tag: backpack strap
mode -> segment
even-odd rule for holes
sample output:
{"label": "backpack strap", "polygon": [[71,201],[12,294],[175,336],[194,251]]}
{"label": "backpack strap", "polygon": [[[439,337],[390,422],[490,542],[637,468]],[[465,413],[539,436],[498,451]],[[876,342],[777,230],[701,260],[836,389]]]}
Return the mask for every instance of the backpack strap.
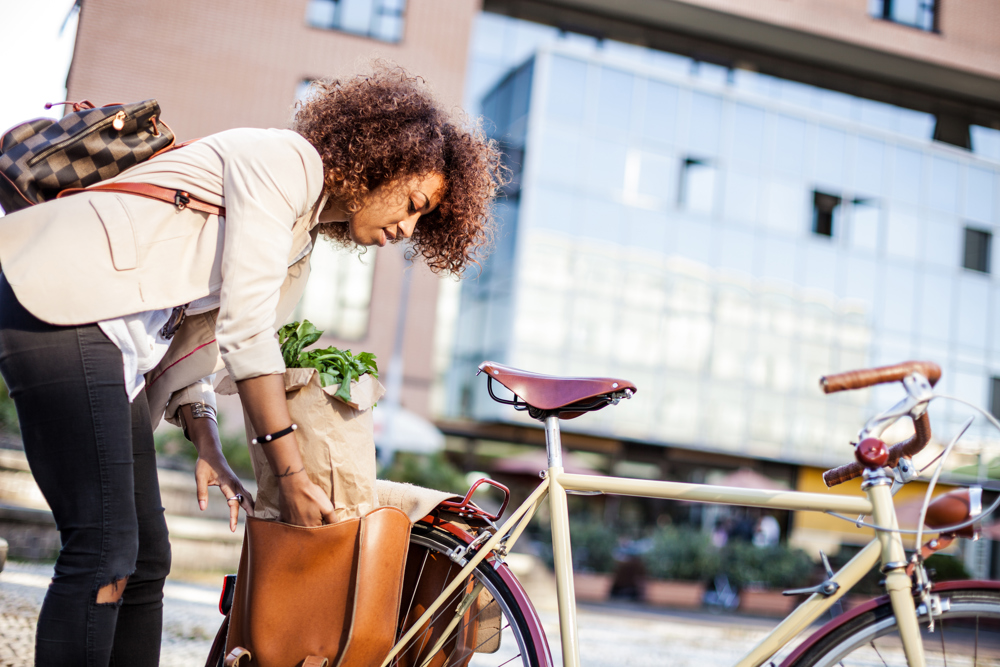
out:
{"label": "backpack strap", "polygon": [[137,195],[174,204],[180,211],[186,208],[219,216],[225,216],[225,207],[214,205],[195,198],[185,191],[181,190],[175,190],[147,183],[109,183],[93,185],[87,188],[72,188],[61,191],[56,198],[60,198],[82,192],[100,191],[105,192],[117,192]]}

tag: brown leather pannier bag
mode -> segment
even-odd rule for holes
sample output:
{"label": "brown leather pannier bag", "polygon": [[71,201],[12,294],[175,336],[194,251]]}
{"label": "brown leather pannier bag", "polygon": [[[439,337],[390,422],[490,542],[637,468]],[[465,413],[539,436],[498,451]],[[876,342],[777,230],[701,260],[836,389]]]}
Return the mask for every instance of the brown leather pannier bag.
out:
{"label": "brown leather pannier bag", "polygon": [[313,667],[367,667],[380,664],[394,644],[411,523],[406,514],[397,508],[381,507],[359,518],[319,527],[308,528],[248,517],[225,649],[227,667],[290,667],[304,664]]}

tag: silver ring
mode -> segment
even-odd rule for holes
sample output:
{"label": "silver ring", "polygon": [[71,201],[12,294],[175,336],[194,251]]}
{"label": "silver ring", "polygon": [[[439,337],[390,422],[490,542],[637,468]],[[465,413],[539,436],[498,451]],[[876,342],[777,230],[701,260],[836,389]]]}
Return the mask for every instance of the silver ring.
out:
{"label": "silver ring", "polygon": [[232,497],[228,498],[227,501],[237,500],[238,502],[242,502],[243,498],[242,494],[237,494]]}

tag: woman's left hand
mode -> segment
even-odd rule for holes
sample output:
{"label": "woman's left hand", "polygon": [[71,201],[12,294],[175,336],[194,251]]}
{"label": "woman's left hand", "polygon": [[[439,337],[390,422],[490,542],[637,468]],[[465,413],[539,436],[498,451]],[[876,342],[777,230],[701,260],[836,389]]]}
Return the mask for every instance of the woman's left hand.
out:
{"label": "woman's left hand", "polygon": [[227,500],[230,511],[230,529],[235,533],[240,506],[252,516],[254,501],[252,496],[243,486],[239,479],[229,466],[219,447],[216,452],[204,452],[199,447],[199,456],[196,463],[195,474],[199,507],[203,511],[208,507],[208,486],[218,486]]}
{"label": "woman's left hand", "polygon": [[196,492],[200,510],[204,511],[207,507],[209,498],[208,487],[218,486],[227,500],[230,512],[230,529],[235,533],[240,506],[251,516],[255,505],[253,498],[230,467],[223,454],[217,426],[214,420],[207,418],[196,419],[192,417],[190,405],[183,405],[179,410],[181,420],[187,427],[188,435],[198,451],[198,457],[195,468]]}

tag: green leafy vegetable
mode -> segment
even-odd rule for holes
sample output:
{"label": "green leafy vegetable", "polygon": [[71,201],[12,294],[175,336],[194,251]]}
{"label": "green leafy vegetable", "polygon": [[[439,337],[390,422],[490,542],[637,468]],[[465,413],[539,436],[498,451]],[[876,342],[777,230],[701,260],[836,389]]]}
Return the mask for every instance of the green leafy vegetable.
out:
{"label": "green leafy vegetable", "polygon": [[325,387],[340,383],[335,396],[346,402],[350,401],[350,383],[367,373],[378,379],[378,371],[374,353],[364,352],[356,356],[349,351],[331,347],[304,352],[303,349],[319,340],[323,332],[307,320],[300,322],[292,322],[280,328],[278,334],[284,363],[287,368],[314,368],[318,371],[321,385]]}

